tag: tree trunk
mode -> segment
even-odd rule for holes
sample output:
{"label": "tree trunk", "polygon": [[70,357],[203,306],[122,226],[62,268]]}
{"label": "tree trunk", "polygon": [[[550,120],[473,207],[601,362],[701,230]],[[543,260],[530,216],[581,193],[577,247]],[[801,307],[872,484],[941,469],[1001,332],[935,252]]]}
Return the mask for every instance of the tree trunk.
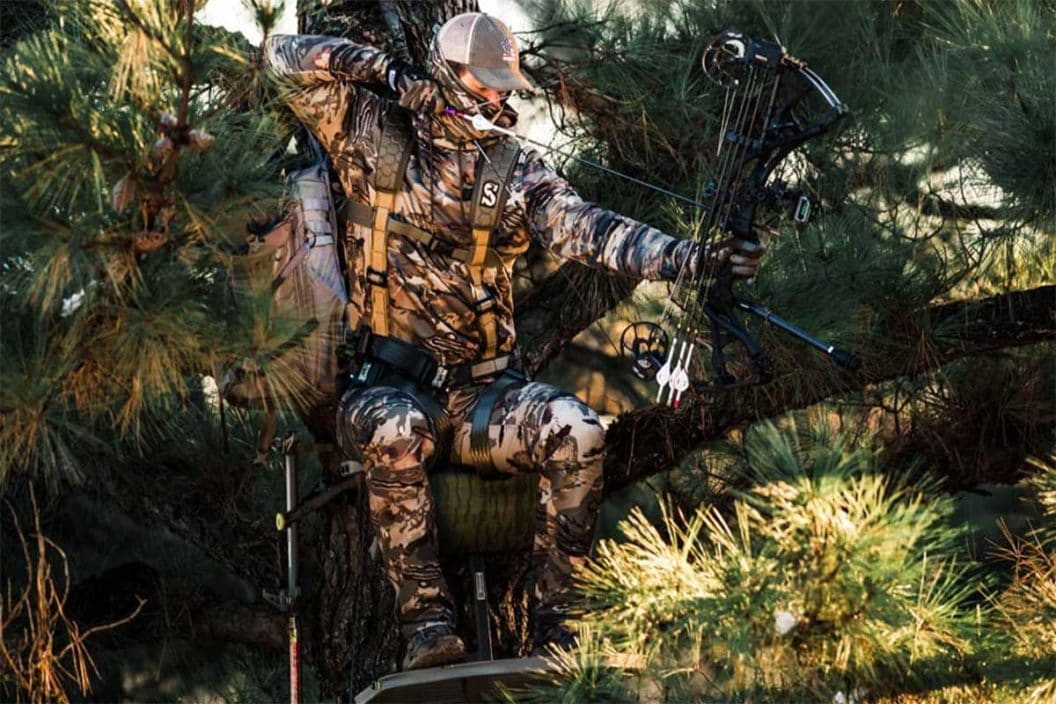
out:
{"label": "tree trunk", "polygon": [[[335,696],[345,691],[353,696],[381,676],[398,671],[403,648],[395,615],[394,592],[385,574],[370,523],[365,488],[360,484],[358,489],[326,508],[318,553],[319,563],[309,570],[305,580],[307,595],[303,606],[308,644],[306,656],[317,669],[324,695]],[[530,647],[527,613],[526,579],[531,555],[525,550],[485,555],[492,643],[495,658],[525,656]],[[478,645],[472,606],[472,578],[465,555],[450,555],[442,558],[442,567],[459,608],[458,629],[472,657]]]}

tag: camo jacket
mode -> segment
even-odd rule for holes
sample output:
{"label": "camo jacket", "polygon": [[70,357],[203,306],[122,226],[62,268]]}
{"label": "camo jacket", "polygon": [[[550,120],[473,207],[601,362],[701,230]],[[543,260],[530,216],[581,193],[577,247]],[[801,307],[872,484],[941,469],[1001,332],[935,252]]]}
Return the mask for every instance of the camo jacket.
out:
{"label": "camo jacket", "polygon": [[[497,355],[513,354],[516,339],[513,312],[512,261],[535,240],[559,257],[649,280],[674,279],[684,263],[695,261],[696,245],[582,200],[567,181],[546,165],[536,151],[523,149],[514,168],[500,222],[490,244],[507,264],[484,270],[482,284],[486,292],[474,285],[466,263],[431,252],[412,240],[393,235],[388,240],[389,335],[417,344],[446,366],[479,360],[485,347],[483,328],[472,304],[489,294],[497,301]],[[372,178],[386,112],[400,107],[372,90],[383,86],[390,57],[377,49],[332,37],[305,35],[275,35],[266,44],[266,62],[283,87],[286,103],[328,152],[346,194],[355,201],[370,204],[374,194]],[[479,147],[496,137],[481,133],[475,142],[446,140],[443,121],[459,118],[415,117],[416,138],[394,210],[402,219],[460,248],[472,244],[470,218]],[[345,240],[346,257],[351,270],[348,324],[353,327],[367,319],[362,243],[366,228],[349,222]],[[510,128],[516,121],[516,114],[508,107],[496,122]]]}

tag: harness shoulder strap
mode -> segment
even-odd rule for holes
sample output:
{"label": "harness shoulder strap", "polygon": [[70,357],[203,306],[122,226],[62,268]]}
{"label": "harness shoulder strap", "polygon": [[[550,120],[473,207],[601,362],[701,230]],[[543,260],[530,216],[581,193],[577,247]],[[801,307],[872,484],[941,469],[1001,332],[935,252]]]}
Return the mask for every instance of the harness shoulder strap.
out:
{"label": "harness shoulder strap", "polygon": [[[519,145],[514,139],[505,139],[488,146],[477,162],[477,176],[473,195],[471,215],[473,243],[468,264],[474,287],[480,289],[478,293],[478,306],[488,298],[481,284],[483,271],[487,263],[494,233],[499,224],[508,193],[509,184],[521,150]],[[479,319],[485,339],[484,359],[495,357],[497,349],[497,323],[493,304],[484,308]]]}
{"label": "harness shoulder strap", "polygon": [[372,208],[372,220],[370,232],[364,245],[367,263],[366,279],[370,289],[370,319],[373,332],[379,335],[389,335],[387,272],[388,220],[395,207],[396,199],[401,190],[413,139],[413,135],[405,111],[393,106],[386,115],[379,147],[374,178],[375,193]]}
{"label": "harness shoulder strap", "polygon": [[514,139],[505,139],[490,145],[477,161],[477,177],[474,189],[471,214],[473,235],[473,251],[469,266],[479,269],[484,267],[487,253],[494,231],[498,226],[508,194],[508,187],[521,150],[519,145]]}

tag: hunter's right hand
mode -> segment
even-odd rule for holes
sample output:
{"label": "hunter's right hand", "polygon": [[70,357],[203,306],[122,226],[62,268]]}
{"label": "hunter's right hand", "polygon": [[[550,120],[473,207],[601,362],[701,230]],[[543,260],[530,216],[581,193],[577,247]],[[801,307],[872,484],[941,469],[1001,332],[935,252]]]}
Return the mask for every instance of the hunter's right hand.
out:
{"label": "hunter's right hand", "polygon": [[421,70],[406,62],[396,59],[391,61],[387,70],[387,80],[389,87],[399,95],[399,104],[406,109],[419,114],[441,114],[445,106],[439,84]]}

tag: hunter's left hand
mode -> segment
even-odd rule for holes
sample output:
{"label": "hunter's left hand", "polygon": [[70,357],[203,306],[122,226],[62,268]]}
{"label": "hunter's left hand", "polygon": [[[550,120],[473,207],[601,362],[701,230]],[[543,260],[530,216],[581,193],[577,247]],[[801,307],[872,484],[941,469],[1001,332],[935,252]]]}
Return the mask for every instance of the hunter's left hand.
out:
{"label": "hunter's left hand", "polygon": [[757,273],[762,256],[766,250],[766,246],[761,242],[752,242],[740,239],[732,239],[719,246],[724,246],[730,249],[729,259],[734,276],[747,279],[754,279]]}
{"label": "hunter's left hand", "polygon": [[766,246],[761,242],[752,242],[738,238],[730,238],[707,247],[707,255],[705,259],[707,270],[706,277],[710,278],[716,275],[724,263],[730,262],[732,273],[735,277],[747,279],[754,279],[758,270],[761,259],[766,250]]}

